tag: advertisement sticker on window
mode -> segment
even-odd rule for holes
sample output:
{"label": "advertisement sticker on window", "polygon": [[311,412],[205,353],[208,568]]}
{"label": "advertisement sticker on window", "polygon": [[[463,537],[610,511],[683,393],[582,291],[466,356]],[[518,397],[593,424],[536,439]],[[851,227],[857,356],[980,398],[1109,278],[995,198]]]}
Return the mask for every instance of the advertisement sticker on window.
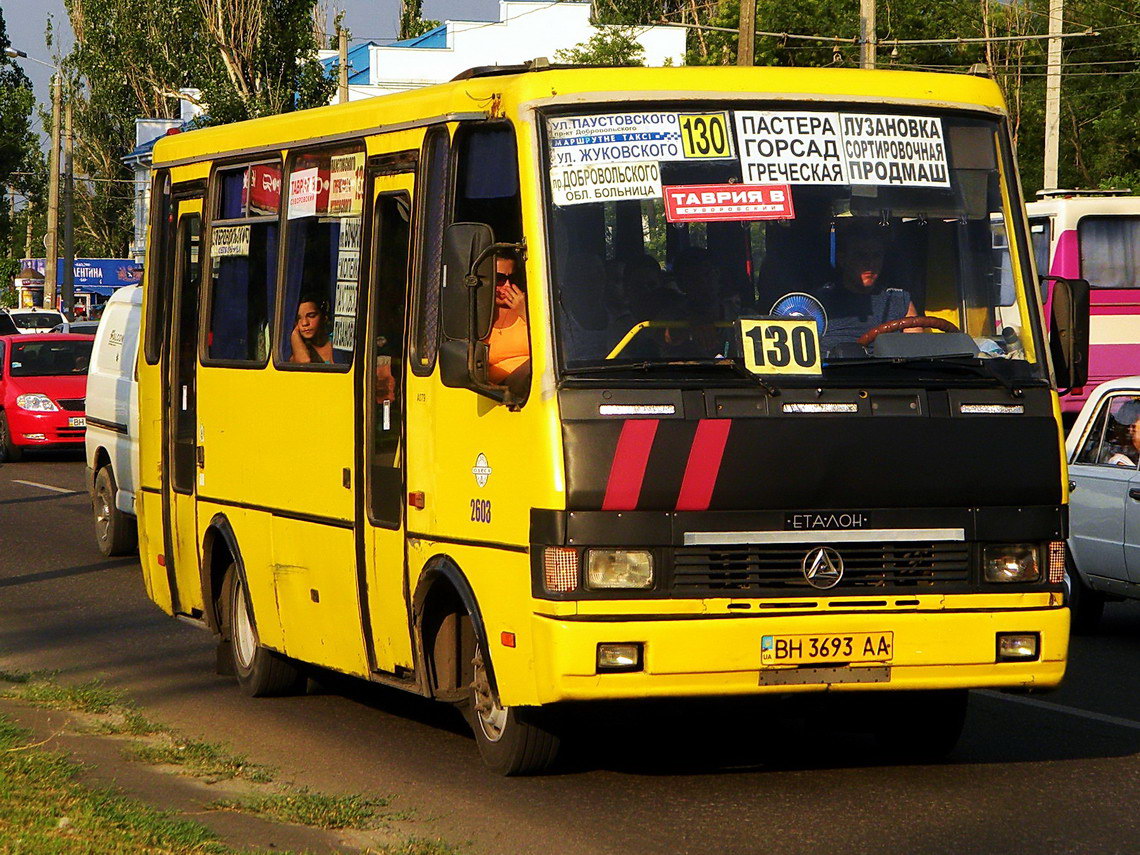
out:
{"label": "advertisement sticker on window", "polygon": [[346,217],[340,221],[337,262],[337,276],[334,313],[333,345],[334,349],[351,351],[354,347],[355,325],[360,267],[360,254],[362,227],[361,217]]}
{"label": "advertisement sticker on window", "polygon": [[771,219],[793,219],[794,215],[791,188],[787,185],[763,185],[718,184],[714,185],[694,185],[664,186],[663,191],[666,221],[674,223],[689,222],[747,221]]}
{"label": "advertisement sticker on window", "polygon": [[294,219],[327,214],[329,199],[329,171],[315,167],[293,171],[289,178],[289,202],[288,219]]}
{"label": "advertisement sticker on window", "polygon": [[684,158],[677,113],[645,112],[552,118],[547,121],[552,166],[567,166],[577,164],[679,160]]}

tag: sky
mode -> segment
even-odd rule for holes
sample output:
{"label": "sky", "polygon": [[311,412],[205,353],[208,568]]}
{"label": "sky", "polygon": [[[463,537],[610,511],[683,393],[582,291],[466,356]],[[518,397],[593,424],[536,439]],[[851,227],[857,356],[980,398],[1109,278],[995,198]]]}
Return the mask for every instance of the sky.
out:
{"label": "sky", "polygon": [[[0,9],[3,13],[11,45],[32,57],[49,62],[53,59],[45,43],[45,31],[49,15],[53,20],[59,44],[64,53],[74,43],[63,0],[0,0]],[[345,22],[355,41],[391,39],[395,36],[398,25],[400,0],[328,0],[329,7],[346,10]],[[496,20],[498,16],[498,0],[423,0],[423,15],[429,19],[447,19]],[[49,102],[51,69],[30,60],[19,60],[33,83],[38,101],[43,105]]]}

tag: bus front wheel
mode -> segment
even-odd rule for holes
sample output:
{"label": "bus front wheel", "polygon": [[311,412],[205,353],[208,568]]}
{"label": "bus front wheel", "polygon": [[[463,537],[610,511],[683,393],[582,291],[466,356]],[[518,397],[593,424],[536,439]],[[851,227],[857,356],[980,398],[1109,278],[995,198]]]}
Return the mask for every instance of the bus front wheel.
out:
{"label": "bus front wheel", "polygon": [[545,727],[537,710],[533,708],[507,707],[501,705],[490,681],[481,642],[476,641],[470,694],[464,709],[484,763],[496,773],[508,776],[536,774],[548,768],[556,757],[560,741],[557,735]]}
{"label": "bus front wheel", "polygon": [[305,684],[306,678],[297,666],[284,656],[261,646],[250,607],[244,579],[235,562],[231,563],[226,572],[222,588],[223,637],[228,641],[232,660],[233,670],[242,689],[253,698],[297,693]]}

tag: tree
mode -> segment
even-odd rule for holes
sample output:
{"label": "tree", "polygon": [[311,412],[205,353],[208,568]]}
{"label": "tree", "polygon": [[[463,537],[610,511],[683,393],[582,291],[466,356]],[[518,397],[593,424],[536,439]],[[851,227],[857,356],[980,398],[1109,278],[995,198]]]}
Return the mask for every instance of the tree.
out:
{"label": "tree", "polygon": [[422,18],[422,0],[403,0],[400,17],[398,38],[402,40],[418,37],[441,25],[440,21]]}
{"label": "tree", "polygon": [[[19,192],[25,197],[36,188],[34,164],[38,148],[31,126],[31,116],[36,102],[30,81],[22,69],[6,56],[0,56],[0,181],[13,192]],[[11,304],[14,297],[12,280],[19,271],[19,259],[23,256],[24,232],[16,233],[24,217],[15,217],[7,199],[0,209],[0,304]],[[0,51],[10,46],[2,10],[0,10]]]}
{"label": "tree", "polygon": [[580,65],[607,66],[644,66],[644,49],[635,36],[636,30],[632,27],[602,26],[587,41],[579,44],[572,48],[557,51],[554,58],[559,62]]}

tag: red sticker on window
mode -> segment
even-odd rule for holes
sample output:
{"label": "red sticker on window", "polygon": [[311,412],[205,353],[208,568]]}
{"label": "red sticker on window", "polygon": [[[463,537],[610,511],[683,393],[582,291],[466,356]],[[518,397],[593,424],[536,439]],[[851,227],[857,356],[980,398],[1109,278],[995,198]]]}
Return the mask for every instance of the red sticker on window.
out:
{"label": "red sticker on window", "polygon": [[791,189],[788,185],[759,185],[718,184],[706,185],[663,186],[666,221],[671,222],[705,222],[780,219],[794,219]]}

